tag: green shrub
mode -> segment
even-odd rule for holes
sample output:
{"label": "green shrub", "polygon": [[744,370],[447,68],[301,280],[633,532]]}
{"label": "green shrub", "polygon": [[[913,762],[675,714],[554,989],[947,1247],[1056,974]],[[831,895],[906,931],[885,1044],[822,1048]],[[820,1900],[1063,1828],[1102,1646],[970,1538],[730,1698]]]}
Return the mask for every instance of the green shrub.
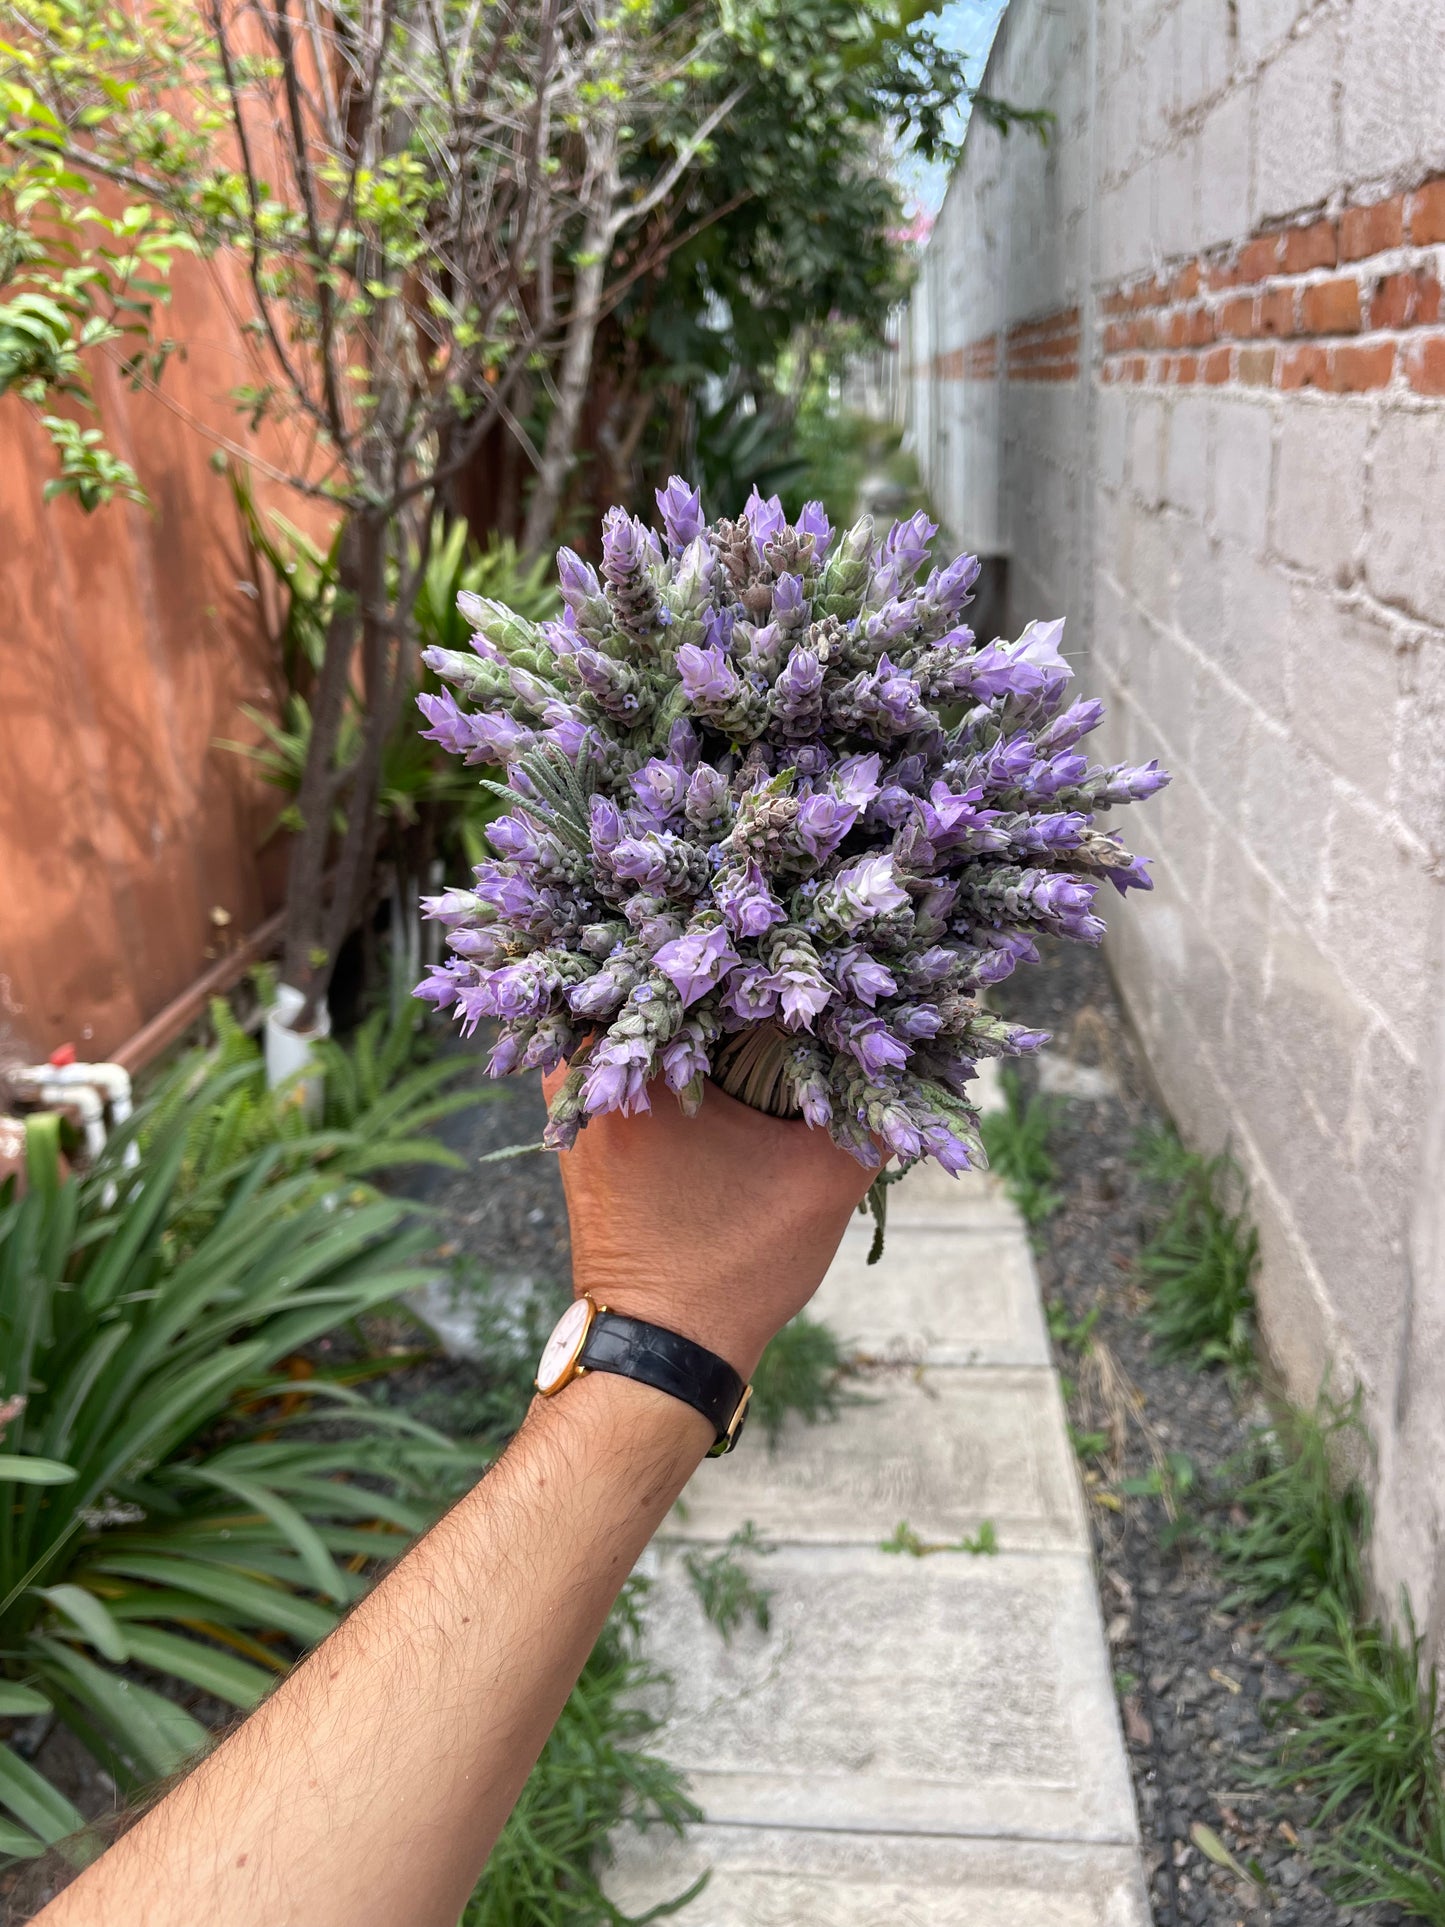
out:
{"label": "green shrub", "polygon": [[461,1052],[421,1062],[423,1013],[418,1003],[408,999],[394,1017],[380,1009],[363,1022],[346,1045],[329,1038],[318,1045],[317,1058],[324,1077],[322,1117],[314,1124],[308,1119],[297,1084],[268,1088],[262,1046],[237,1023],[224,999],[214,999],[210,1014],[216,1042],[182,1055],[148,1095],[145,1106],[112,1143],[122,1154],[132,1142],[143,1155],[161,1134],[178,1124],[184,1138],[168,1224],[172,1237],[182,1242],[201,1233],[224,1207],[239,1180],[263,1154],[271,1157],[271,1175],[315,1171],[319,1185],[329,1186],[420,1163],[461,1168],[463,1160],[429,1133],[445,1117],[494,1098],[494,1088],[478,1082],[476,1057]]}
{"label": "green shrub", "polygon": [[[364,1573],[398,1553],[477,1469],[477,1458],[427,1427],[368,1403],[340,1372],[286,1369],[303,1347],[421,1282],[422,1231],[407,1228],[404,1208],[349,1186],[320,1188],[314,1170],[279,1176],[274,1150],[262,1151],[233,1178],[223,1207],[191,1238],[176,1237],[193,1116],[181,1110],[150,1136],[146,1158],[127,1169],[122,1142],[86,1179],[60,1181],[53,1166],[23,1199],[0,1199],[0,1400],[8,1417],[0,1468],[0,1682],[10,1717],[43,1701],[126,1791],[171,1772],[207,1740],[206,1728],[178,1701],[188,1687],[241,1709],[253,1705],[295,1655],[325,1635],[368,1583]],[[80,1825],[80,1817],[14,1749],[0,1746],[4,1853],[31,1857]]]}

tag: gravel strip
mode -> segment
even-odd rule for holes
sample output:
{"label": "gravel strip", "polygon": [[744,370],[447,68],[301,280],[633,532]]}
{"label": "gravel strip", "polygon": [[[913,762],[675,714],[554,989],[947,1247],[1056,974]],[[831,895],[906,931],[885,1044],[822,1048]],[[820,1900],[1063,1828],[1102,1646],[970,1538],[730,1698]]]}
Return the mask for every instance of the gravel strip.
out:
{"label": "gravel strip", "polygon": [[[1085,1468],[1095,1563],[1137,1796],[1156,1927],[1234,1927],[1266,1920],[1276,1927],[1385,1926],[1403,1919],[1395,1908],[1342,1908],[1330,1900],[1308,1867],[1311,1807],[1259,1789],[1255,1771],[1270,1755],[1266,1708],[1293,1691],[1292,1679],[1263,1652],[1260,1619],[1226,1605],[1230,1588],[1198,1537],[1179,1535],[1159,1497],[1118,1497],[1119,1481],[1144,1478],[1171,1452],[1186,1455],[1203,1490],[1268,1413],[1255,1390],[1236,1394],[1222,1369],[1199,1372],[1158,1359],[1139,1315],[1145,1299],[1133,1277],[1133,1260],[1159,1216],[1158,1195],[1140,1176],[1131,1153],[1140,1132],[1165,1120],[1150,1094],[1102,957],[1068,944],[1002,986],[995,1001],[1005,1015],[1055,1034],[1048,1056],[1023,1066],[1023,1089],[1031,1094],[1039,1082],[1111,1084],[1113,1095],[1068,1100],[1050,1144],[1063,1201],[1035,1239],[1044,1294],[1076,1432],[1112,1432],[1113,1442]],[[1191,1839],[1192,1826],[1212,1828],[1235,1858],[1263,1870],[1267,1892],[1208,1860]],[[1064,1334],[1092,1314],[1091,1343],[1083,1352]],[[1097,1067],[1105,1080],[1072,1077],[1073,1065]]]}

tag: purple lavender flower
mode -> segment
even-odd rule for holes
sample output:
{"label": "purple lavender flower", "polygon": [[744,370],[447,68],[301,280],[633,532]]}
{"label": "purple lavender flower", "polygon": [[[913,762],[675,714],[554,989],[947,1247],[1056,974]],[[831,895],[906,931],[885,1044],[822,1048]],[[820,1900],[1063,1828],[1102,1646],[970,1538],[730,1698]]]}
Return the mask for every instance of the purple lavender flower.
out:
{"label": "purple lavender flower", "polygon": [[540,845],[535,827],[529,818],[519,815],[505,814],[494,819],[487,827],[488,840],[500,856],[535,863],[540,855]]}
{"label": "purple lavender flower", "polygon": [[744,963],[729,972],[721,1000],[722,1008],[745,1026],[768,1021],[778,1013],[780,1006],[780,987],[772,974],[758,963]]}
{"label": "purple lavender flower", "polygon": [[474,890],[447,891],[424,906],[448,931],[452,954],[417,990],[465,1028],[495,1024],[489,1067],[497,1074],[572,1061],[551,1107],[545,1142],[565,1147],[592,1114],[644,1110],[659,1087],[693,1110],[709,1077],[799,1112],[864,1164],[929,1154],[955,1172],[976,1160],[977,1122],[966,1095],[979,1058],[1031,1049],[1040,1038],[985,1011],[977,996],[1055,937],[1098,941],[1097,894],[1106,876],[1118,892],[1149,887],[1148,865],[1094,825],[1096,811],[1147,797],[1166,780],[1158,765],[1091,767],[1078,746],[1102,718],[1097,701],[1064,702],[1070,676],[1058,624],[1034,624],[1017,640],[978,644],[960,618],[979,566],[963,556],[921,578],[936,529],[922,514],[896,524],[879,542],[867,517],[836,539],[820,506],[810,503],[790,529],[779,501],[752,493],[741,521],[704,527],[699,493],[674,476],[657,498],[667,543],[619,509],[605,518],[599,572],[568,550],[558,556],[564,615],[540,626],[485,598],[467,597],[462,611],[476,631],[472,653],[430,649],[426,661],[452,688],[421,699],[427,737],[470,762],[503,762],[516,806],[491,825],[492,858],[477,867]]}
{"label": "purple lavender flower", "polygon": [[929,576],[923,592],[928,601],[942,616],[951,619],[971,600],[971,592],[981,570],[979,558],[963,555],[941,570],[934,570]]}
{"label": "purple lavender flower", "polygon": [[774,685],[769,701],[769,713],[780,734],[789,740],[806,738],[816,733],[822,723],[823,705],[823,667],[817,656],[801,646],[794,650]]}
{"label": "purple lavender flower", "polygon": [[682,811],[687,797],[689,779],[687,771],[677,761],[653,757],[629,778],[640,808],[658,825],[665,824]]}
{"label": "purple lavender flower", "polygon": [[905,522],[895,522],[881,545],[883,558],[901,572],[905,579],[912,579],[928,558],[930,545],[938,527],[920,510]]}
{"label": "purple lavender flower", "polygon": [[829,794],[817,792],[800,800],[793,828],[797,841],[815,862],[822,863],[830,857],[854,826],[860,813],[857,806],[842,803]]}
{"label": "purple lavender flower", "polygon": [[778,578],[773,591],[773,619],[783,629],[793,629],[806,622],[807,614],[801,577],[786,573]]}
{"label": "purple lavender flower", "polygon": [[786,918],[784,909],[768,887],[757,861],[750,858],[743,866],[720,872],[714,881],[713,895],[729,929],[739,938],[755,938]]}
{"label": "purple lavender flower", "polygon": [[744,509],[744,516],[752,531],[754,540],[760,550],[786,527],[786,520],[779,498],[775,495],[764,501],[755,485]]}
{"label": "purple lavender flower", "polygon": [[834,919],[844,931],[855,931],[871,919],[907,906],[908,894],[895,879],[892,856],[886,853],[877,853],[857,859],[838,871],[818,893],[816,901],[818,915]]}
{"label": "purple lavender flower", "polygon": [[680,476],[672,475],[665,489],[656,490],[655,498],[662,517],[670,549],[675,554],[680,554],[692,542],[702,535],[705,525],[705,518],[702,511],[700,490],[692,489]]}
{"label": "purple lavender flower", "polygon": [[451,754],[466,756],[473,746],[474,740],[470,726],[472,719],[463,715],[449,691],[434,694],[423,691],[417,695],[417,705],[431,726],[420,732],[423,737],[438,743]]}
{"label": "purple lavender flower", "polygon": [[1122,764],[1089,776],[1093,803],[1098,807],[1146,800],[1169,782],[1169,773],[1160,769],[1156,759],[1138,768]]}
{"label": "purple lavender flower", "polygon": [[821,503],[812,500],[804,504],[795,526],[800,536],[812,536],[814,540],[814,554],[820,562],[825,557],[833,537],[832,527]]}
{"label": "purple lavender flower", "polygon": [[699,710],[726,705],[733,700],[739,689],[737,674],[721,647],[686,644],[677,653],[676,666],[683,691],[689,703]]}
{"label": "purple lavender flower", "polygon": [[691,1005],[717,985],[723,975],[738,959],[725,926],[720,925],[706,930],[691,931],[658,949],[654,958],[655,967],[672,982],[682,999],[684,1007]]}
{"label": "purple lavender flower", "polygon": [[841,990],[855,1002],[872,1008],[879,997],[891,996],[897,989],[896,979],[891,971],[860,946],[851,946],[834,954],[830,966],[830,975]]}
{"label": "purple lavender flower", "polygon": [[855,1057],[870,1080],[876,1081],[890,1072],[903,1069],[908,1062],[909,1048],[877,1015],[835,1014],[826,1021],[825,1034],[831,1043]]}

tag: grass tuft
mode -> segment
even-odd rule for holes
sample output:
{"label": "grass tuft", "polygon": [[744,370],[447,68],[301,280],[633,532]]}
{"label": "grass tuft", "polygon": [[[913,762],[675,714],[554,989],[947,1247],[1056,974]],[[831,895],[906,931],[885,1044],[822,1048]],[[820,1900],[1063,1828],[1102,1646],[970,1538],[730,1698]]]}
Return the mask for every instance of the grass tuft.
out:
{"label": "grass tuft", "polygon": [[1260,1433],[1251,1446],[1252,1474],[1232,1495],[1235,1520],[1217,1533],[1216,1548],[1226,1571],[1236,1582],[1236,1601],[1273,1609],[1274,1638],[1284,1642],[1309,1625],[1324,1600],[1336,1602],[1350,1616],[1362,1609],[1364,1591],[1359,1549],[1368,1531],[1368,1503],[1358,1481],[1341,1469],[1361,1456],[1366,1440],[1359,1416],[1359,1394],[1343,1402],[1324,1389],[1311,1412],[1287,1410],[1270,1431]]}
{"label": "grass tuft", "polygon": [[739,1555],[745,1552],[768,1553],[773,1549],[760,1536],[752,1521],[747,1521],[717,1552],[709,1554],[699,1549],[687,1552],[683,1564],[705,1615],[726,1641],[750,1618],[761,1633],[770,1630],[770,1590],[759,1586]]}
{"label": "grass tuft", "polygon": [[1331,1831],[1314,1856],[1342,1901],[1357,1905],[1394,1904],[1414,1918],[1445,1927],[1445,1783],[1442,1779],[1439,1686],[1405,1601],[1400,1630],[1367,1617],[1360,1548],[1369,1530],[1369,1506],[1354,1468],[1369,1444],[1359,1419],[1359,1395],[1340,1401],[1325,1388],[1312,1411],[1290,1413],[1256,1441],[1253,1474],[1232,1494],[1231,1521],[1215,1537],[1216,1549],[1238,1588],[1233,1598],[1268,1612],[1267,1640],[1302,1684],[1277,1711],[1274,1755],[1265,1779],[1278,1790],[1307,1791],[1319,1802],[1319,1823]]}
{"label": "grass tuft", "polygon": [[752,1378],[753,1394],[748,1416],[749,1425],[761,1426],[772,1446],[777,1444],[788,1416],[795,1413],[807,1424],[836,1417],[844,1398],[842,1382],[846,1367],[845,1348],[827,1325],[803,1312],[782,1329],[767,1348]]}
{"label": "grass tuft", "polygon": [[1004,1109],[984,1113],[980,1120],[980,1129],[990,1168],[999,1176],[1029,1226],[1041,1225],[1062,1203],[1062,1194],[1052,1187],[1058,1171],[1047,1145],[1060,1113],[1060,1101],[1038,1093],[1025,1101],[1018,1071],[1006,1067],[999,1077],[1005,1101]]}
{"label": "grass tuft", "polygon": [[1147,1140],[1141,1153],[1145,1172],[1173,1194],[1166,1216],[1139,1256],[1139,1272],[1153,1290],[1146,1322],[1164,1357],[1202,1366],[1219,1363],[1239,1373],[1253,1365],[1255,1308],[1253,1280],[1258,1261],[1258,1235],[1247,1215],[1247,1194],[1237,1165],[1226,1151],[1207,1159],[1184,1149],[1170,1133],[1160,1133]]}

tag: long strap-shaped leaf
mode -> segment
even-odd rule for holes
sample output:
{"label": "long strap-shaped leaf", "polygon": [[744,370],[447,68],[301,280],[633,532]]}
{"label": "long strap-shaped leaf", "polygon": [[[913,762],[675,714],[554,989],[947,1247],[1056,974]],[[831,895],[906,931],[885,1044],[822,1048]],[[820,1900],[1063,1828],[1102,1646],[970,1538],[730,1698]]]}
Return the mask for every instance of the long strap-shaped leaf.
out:
{"label": "long strap-shaped leaf", "polygon": [[35,1769],[0,1743],[0,1805],[13,1814],[47,1846],[84,1827],[84,1819],[77,1809]]}
{"label": "long strap-shaped leaf", "polygon": [[296,1596],[283,1586],[270,1584],[231,1569],[215,1570],[191,1560],[120,1551],[94,1560],[94,1571],[145,1580],[225,1607],[238,1623],[280,1630],[309,1645],[325,1637],[336,1623],[336,1615],[311,1601]]}
{"label": "long strap-shaped leaf", "polygon": [[133,1658],[159,1672],[185,1680],[229,1704],[249,1710],[277,1683],[274,1674],[209,1644],[204,1644],[147,1624],[133,1624],[126,1629]]}
{"label": "long strap-shaped leaf", "polygon": [[319,1533],[295,1507],[260,1480],[228,1469],[212,1461],[193,1468],[189,1476],[218,1490],[226,1492],[267,1518],[300,1559],[318,1593],[340,1603],[352,1591]]}
{"label": "long strap-shaped leaf", "polygon": [[119,1751],[140,1771],[158,1777],[172,1773],[210,1742],[207,1730],[183,1708],[152,1689],[117,1674],[61,1640],[41,1638],[31,1642],[49,1678],[80,1701],[113,1738]]}

